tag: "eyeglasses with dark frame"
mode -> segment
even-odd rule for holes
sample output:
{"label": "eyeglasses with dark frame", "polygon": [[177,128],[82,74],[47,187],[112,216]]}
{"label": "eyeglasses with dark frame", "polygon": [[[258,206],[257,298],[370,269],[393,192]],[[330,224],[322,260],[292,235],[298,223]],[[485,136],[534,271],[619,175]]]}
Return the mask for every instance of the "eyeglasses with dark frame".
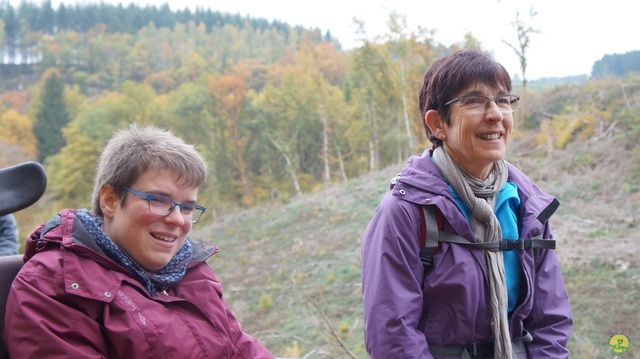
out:
{"label": "eyeglasses with dark frame", "polygon": [[131,188],[122,186],[121,188],[131,193],[135,196],[144,199],[148,202],[148,206],[149,212],[155,215],[166,217],[170,215],[176,207],[180,207],[180,212],[185,220],[185,221],[193,223],[197,222],[201,215],[206,211],[205,207],[195,204],[183,204],[172,200],[164,196],[147,193],[135,190]]}
{"label": "eyeglasses with dark frame", "polygon": [[511,94],[500,96],[494,98],[480,95],[464,95],[453,99],[445,103],[444,106],[448,106],[454,103],[460,103],[465,109],[479,113],[485,113],[488,109],[491,102],[495,102],[499,109],[503,113],[513,113],[517,108],[517,104],[520,99],[519,95]]}

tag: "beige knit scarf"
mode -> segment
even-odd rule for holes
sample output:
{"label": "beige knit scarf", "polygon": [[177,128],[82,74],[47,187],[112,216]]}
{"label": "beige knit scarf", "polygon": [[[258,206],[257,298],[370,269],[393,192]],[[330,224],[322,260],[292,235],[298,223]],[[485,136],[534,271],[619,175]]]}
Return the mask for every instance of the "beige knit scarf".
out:
{"label": "beige knit scarf", "polygon": [[[502,231],[494,210],[498,194],[506,182],[508,174],[504,160],[499,160],[494,163],[492,172],[486,180],[480,180],[474,177],[457,165],[445,150],[440,146],[434,150],[433,158],[437,166],[448,182],[461,199],[470,209],[470,224],[478,242],[490,242],[502,240]],[[492,318],[492,327],[494,338],[494,359],[508,359],[517,358],[513,352],[509,331],[507,311],[508,311],[508,298],[506,288],[506,279],[504,270],[503,255],[501,251],[485,251],[485,258],[488,270],[488,276],[490,287],[490,306]]]}

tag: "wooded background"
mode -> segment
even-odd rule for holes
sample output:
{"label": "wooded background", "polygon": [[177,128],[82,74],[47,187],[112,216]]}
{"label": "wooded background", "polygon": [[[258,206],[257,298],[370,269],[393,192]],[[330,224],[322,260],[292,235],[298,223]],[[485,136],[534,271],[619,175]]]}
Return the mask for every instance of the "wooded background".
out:
{"label": "wooded background", "polygon": [[[434,60],[446,53],[463,48],[482,48],[480,41],[468,33],[463,43],[443,45],[432,40],[433,29],[408,30],[402,14],[389,13],[389,32],[384,38],[368,39],[361,29],[362,46],[345,52],[331,34],[278,22],[231,15],[205,9],[172,11],[167,7],[98,4],[66,5],[53,9],[49,0],[39,5],[23,1],[16,9],[5,0],[0,3],[0,40],[2,44],[0,111],[3,131],[0,140],[13,160],[36,159],[46,165],[54,208],[88,206],[94,171],[100,151],[113,131],[130,123],[152,124],[171,129],[199,148],[211,166],[211,178],[200,197],[212,214],[229,205],[247,207],[263,203],[280,203],[335,182],[363,175],[404,159],[428,146],[418,111],[417,92],[424,72]],[[524,108],[520,114],[521,129],[534,128],[557,114],[563,116],[564,104],[582,106],[571,97],[546,106],[543,114]],[[609,64],[594,67],[594,78],[626,70],[619,56]],[[605,115],[574,126],[582,128],[610,123],[610,118]],[[575,110],[591,112],[595,103],[584,103],[589,108]],[[531,36],[522,22],[519,32]],[[531,96],[521,93],[527,107]],[[571,136],[575,130],[572,126],[563,136]]]}

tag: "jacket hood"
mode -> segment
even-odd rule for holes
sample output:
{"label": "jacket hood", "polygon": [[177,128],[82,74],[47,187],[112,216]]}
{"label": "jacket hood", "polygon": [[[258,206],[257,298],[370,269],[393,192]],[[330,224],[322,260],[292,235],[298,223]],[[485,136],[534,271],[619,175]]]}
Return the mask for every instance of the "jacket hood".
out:
{"label": "jacket hood", "polygon": [[449,191],[447,183],[444,181],[437,167],[431,158],[432,150],[428,150],[419,155],[411,156],[398,175],[390,181],[390,188],[394,196],[399,197],[407,201],[413,202],[417,204],[429,204],[433,196],[440,196],[451,197]]}

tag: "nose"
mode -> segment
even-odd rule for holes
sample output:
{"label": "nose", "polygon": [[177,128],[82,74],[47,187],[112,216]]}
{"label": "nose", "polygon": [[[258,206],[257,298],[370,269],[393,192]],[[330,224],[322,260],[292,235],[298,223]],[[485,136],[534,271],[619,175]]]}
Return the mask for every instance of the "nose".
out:
{"label": "nose", "polygon": [[503,119],[505,114],[501,111],[499,107],[495,101],[488,101],[486,106],[487,106],[485,110],[485,118],[492,120],[499,121]]}
{"label": "nose", "polygon": [[185,222],[184,216],[182,215],[180,207],[176,205],[171,211],[165,218],[165,221],[175,224],[177,226],[182,226]]}

